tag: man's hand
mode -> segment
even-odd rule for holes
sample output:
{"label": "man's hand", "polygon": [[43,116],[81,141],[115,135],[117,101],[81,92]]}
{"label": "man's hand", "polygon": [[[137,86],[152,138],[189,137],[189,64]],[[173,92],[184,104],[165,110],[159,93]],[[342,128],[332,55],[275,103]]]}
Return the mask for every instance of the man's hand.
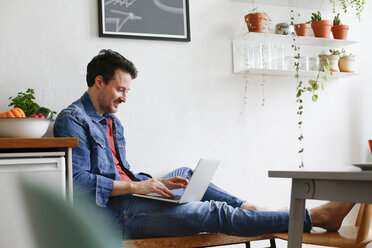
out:
{"label": "man's hand", "polygon": [[177,176],[178,177],[174,177],[165,179],[159,179],[167,188],[171,190],[173,189],[186,188],[187,184],[188,184],[188,180],[184,178]]}
{"label": "man's hand", "polygon": [[170,188],[165,185],[163,181],[164,179],[159,180],[155,178],[152,178],[147,180],[134,183],[134,191],[133,193],[141,194],[156,193],[169,198],[173,198],[176,196],[168,189],[173,189],[175,188]]}
{"label": "man's hand", "polygon": [[157,193],[165,197],[171,198],[172,196],[174,199],[175,195],[169,190],[181,188],[185,188],[188,184],[188,180],[184,178],[180,177],[172,177],[174,178],[160,179],[152,178],[147,180],[138,182],[130,181],[131,182],[125,181],[114,181],[113,191],[111,192],[110,196],[114,196],[126,194],[131,194],[135,193],[140,194]]}

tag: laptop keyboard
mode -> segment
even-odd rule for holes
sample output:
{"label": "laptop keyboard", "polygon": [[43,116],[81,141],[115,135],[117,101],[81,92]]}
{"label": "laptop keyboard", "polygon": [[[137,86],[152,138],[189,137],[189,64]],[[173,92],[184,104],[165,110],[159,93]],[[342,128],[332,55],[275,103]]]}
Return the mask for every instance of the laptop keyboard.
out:
{"label": "laptop keyboard", "polygon": [[176,196],[175,198],[171,198],[165,197],[159,194],[155,193],[148,193],[150,194],[146,194],[148,195],[159,198],[171,199],[174,200],[180,200],[180,199],[182,195],[176,195]]}

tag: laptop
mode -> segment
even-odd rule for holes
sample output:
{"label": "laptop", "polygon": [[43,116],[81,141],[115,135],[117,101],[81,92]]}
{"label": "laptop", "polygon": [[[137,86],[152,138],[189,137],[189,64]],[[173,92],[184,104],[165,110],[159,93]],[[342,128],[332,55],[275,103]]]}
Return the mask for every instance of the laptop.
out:
{"label": "laptop", "polygon": [[133,194],[133,196],[141,197],[150,199],[157,200],[165,201],[179,204],[184,203],[195,201],[200,201],[204,195],[217,169],[220,162],[219,160],[200,159],[197,166],[184,191],[182,195],[176,195],[176,198],[168,198],[156,193],[142,194]]}

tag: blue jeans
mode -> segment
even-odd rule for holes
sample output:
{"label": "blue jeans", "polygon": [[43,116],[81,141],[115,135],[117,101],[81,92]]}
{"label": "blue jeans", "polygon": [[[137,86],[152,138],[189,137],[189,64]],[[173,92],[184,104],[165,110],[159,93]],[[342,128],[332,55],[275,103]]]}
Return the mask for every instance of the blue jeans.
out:
{"label": "blue jeans", "polygon": [[[279,232],[287,232],[289,220],[289,212],[256,211],[240,209],[243,201],[233,196],[222,190],[211,183],[201,201],[178,204],[136,197],[129,195],[123,196],[122,214],[123,232],[124,238],[137,238],[150,237],[173,236],[183,236],[196,234],[200,232],[218,233],[222,233],[239,236],[257,236],[270,233]],[[179,176],[189,179],[193,172],[190,168],[183,167],[172,172],[163,178]],[[308,212],[306,211],[304,230],[309,232],[311,228],[311,220]]]}

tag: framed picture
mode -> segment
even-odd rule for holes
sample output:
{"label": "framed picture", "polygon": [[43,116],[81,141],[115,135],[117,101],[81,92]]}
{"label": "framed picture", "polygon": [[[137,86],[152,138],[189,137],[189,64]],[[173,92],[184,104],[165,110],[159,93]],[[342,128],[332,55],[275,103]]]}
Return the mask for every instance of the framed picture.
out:
{"label": "framed picture", "polygon": [[124,38],[147,39],[185,41],[190,41],[189,8],[189,0],[98,0],[99,32],[99,37],[113,37]]}

